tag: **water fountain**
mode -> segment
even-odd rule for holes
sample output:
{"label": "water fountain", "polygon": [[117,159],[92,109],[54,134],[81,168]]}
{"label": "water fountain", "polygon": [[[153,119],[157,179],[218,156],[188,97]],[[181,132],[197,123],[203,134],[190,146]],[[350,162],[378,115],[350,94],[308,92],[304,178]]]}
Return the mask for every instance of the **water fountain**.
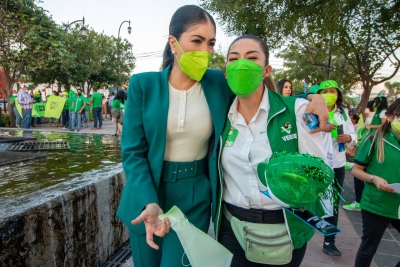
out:
{"label": "water fountain", "polygon": [[[0,167],[0,266],[102,266],[129,238],[128,232],[116,215],[116,211],[125,181],[121,163],[121,155],[118,139],[113,136],[90,134],[83,134],[25,131],[20,130],[12,131],[0,130],[0,136],[32,138],[42,142],[69,142],[70,151],[60,150],[43,152],[45,159],[37,159],[33,161],[16,163]],[[0,152],[6,150],[9,146],[2,144],[0,148]]]}

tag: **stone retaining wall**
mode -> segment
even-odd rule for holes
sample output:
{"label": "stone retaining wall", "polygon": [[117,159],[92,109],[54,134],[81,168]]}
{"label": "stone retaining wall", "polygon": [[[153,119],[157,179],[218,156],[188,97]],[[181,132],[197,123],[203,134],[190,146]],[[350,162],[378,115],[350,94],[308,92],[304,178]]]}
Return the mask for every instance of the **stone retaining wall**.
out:
{"label": "stone retaining wall", "polygon": [[26,196],[0,202],[0,266],[102,266],[129,238],[128,230],[118,218],[116,214],[123,187],[125,183],[125,177],[120,164],[116,167],[91,172],[78,179],[53,186]]}

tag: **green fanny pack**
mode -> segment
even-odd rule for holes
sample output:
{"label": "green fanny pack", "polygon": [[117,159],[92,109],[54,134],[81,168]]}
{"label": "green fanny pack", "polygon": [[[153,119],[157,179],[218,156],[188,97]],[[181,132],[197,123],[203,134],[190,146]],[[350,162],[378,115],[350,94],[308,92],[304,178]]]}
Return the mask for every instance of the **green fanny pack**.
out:
{"label": "green fanny pack", "polygon": [[245,252],[245,256],[249,261],[263,264],[282,265],[291,262],[292,258],[293,245],[289,230],[287,225],[287,221],[285,216],[285,223],[277,224],[253,223],[242,221],[231,215],[225,206],[223,212],[230,223],[236,238]]}

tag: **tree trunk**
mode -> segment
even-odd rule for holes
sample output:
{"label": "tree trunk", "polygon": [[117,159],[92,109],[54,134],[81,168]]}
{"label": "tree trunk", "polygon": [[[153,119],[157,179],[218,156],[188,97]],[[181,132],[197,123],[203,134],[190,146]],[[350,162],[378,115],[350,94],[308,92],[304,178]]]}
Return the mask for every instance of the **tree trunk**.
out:
{"label": "tree trunk", "polygon": [[[12,94],[12,89],[15,83],[15,81],[12,81],[7,73],[6,74],[6,85],[5,96],[8,102],[9,103],[10,97]],[[14,113],[13,110],[14,105],[11,105],[9,104],[7,110],[8,108],[8,112],[10,120],[10,127],[16,127],[16,118]]]}
{"label": "tree trunk", "polygon": [[372,81],[368,81],[364,80],[362,82],[364,89],[361,99],[358,105],[355,110],[355,114],[362,114],[364,111],[368,103],[370,95],[373,85]]}

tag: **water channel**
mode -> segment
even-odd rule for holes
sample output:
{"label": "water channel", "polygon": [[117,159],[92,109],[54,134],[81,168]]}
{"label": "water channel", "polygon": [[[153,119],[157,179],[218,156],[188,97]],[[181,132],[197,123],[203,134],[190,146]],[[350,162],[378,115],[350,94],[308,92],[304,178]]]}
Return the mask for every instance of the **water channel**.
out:
{"label": "water channel", "polygon": [[[111,170],[115,168],[121,168],[121,156],[120,143],[118,138],[110,135],[88,134],[77,134],[65,132],[44,132],[28,130],[0,130],[0,136],[7,136],[36,137],[38,142],[44,142],[65,141],[69,142],[70,150],[48,151],[40,152],[46,154],[46,158],[28,162],[18,163],[7,166],[0,167],[0,203],[5,200],[21,196],[67,181],[80,177],[84,174],[105,168]],[[0,144],[0,151],[5,151],[10,144]]]}

